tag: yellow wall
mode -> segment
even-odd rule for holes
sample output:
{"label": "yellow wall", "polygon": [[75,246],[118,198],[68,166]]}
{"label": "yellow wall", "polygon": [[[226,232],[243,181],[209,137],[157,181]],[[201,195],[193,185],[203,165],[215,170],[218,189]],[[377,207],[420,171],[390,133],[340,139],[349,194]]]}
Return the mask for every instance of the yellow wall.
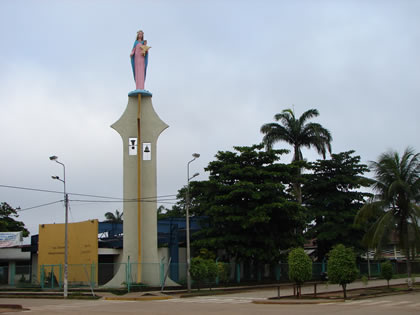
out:
{"label": "yellow wall", "polygon": [[[69,283],[74,282],[91,282],[91,278],[92,264],[94,264],[93,280],[97,281],[98,245],[98,220],[91,220],[81,222],[68,224],[68,277]],[[64,264],[64,254],[65,224],[44,224],[39,226],[38,259],[38,266],[47,265],[55,265]],[[53,270],[57,280],[60,280],[59,269],[56,265]],[[47,267],[44,270],[46,278],[51,269],[51,267]]]}

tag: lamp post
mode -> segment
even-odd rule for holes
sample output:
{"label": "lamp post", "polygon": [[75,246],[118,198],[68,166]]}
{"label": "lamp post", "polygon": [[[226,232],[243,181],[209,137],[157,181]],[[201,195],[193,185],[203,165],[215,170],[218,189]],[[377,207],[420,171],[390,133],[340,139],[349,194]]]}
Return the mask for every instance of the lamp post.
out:
{"label": "lamp post", "polygon": [[190,254],[190,235],[189,214],[189,209],[190,205],[189,192],[190,186],[189,184],[191,179],[199,175],[199,173],[195,173],[191,178],[189,174],[189,169],[190,163],[191,163],[195,160],[200,157],[200,154],[196,153],[192,153],[193,159],[187,163],[187,183],[186,204],[186,239],[187,261],[187,289],[189,293],[191,290],[191,285],[190,264],[191,257]]}
{"label": "lamp post", "polygon": [[65,214],[65,224],[64,257],[64,285],[63,287],[64,291],[63,295],[66,299],[68,295],[68,195],[66,192],[66,186],[65,165],[57,160],[59,158],[56,156],[52,156],[51,155],[50,160],[54,161],[59,164],[63,166],[63,175],[64,173],[63,179],[60,179],[59,176],[52,176],[52,179],[55,179],[60,181],[63,182],[64,186],[64,190]]}

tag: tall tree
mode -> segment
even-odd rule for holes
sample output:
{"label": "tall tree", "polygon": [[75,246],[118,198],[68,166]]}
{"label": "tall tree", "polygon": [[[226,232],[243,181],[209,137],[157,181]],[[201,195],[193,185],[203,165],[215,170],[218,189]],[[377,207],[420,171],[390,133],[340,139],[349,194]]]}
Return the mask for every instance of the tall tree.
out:
{"label": "tall tree", "polygon": [[[178,190],[176,197],[177,201],[170,209],[169,209],[161,205],[158,209],[158,219],[173,218],[185,218],[186,214],[185,205],[186,207],[186,200],[187,186],[185,186]],[[191,209],[192,207],[193,209],[196,205],[196,199],[190,193],[189,200]],[[193,184],[194,186],[195,181],[191,181],[193,182],[190,182],[190,188]]]}
{"label": "tall tree", "polygon": [[164,205],[160,205],[157,209],[157,218],[158,220],[165,219],[172,216],[173,217],[171,209],[166,208]]}
{"label": "tall tree", "polygon": [[243,260],[251,259],[262,262],[270,262],[279,258],[279,249],[286,249],[302,245],[302,238],[295,235],[294,230],[303,228],[305,218],[301,207],[288,192],[288,187],[293,180],[297,173],[297,166],[276,163],[287,150],[276,150],[264,151],[262,144],[249,147],[235,147],[235,152],[226,151],[217,153],[215,161],[210,162],[206,170],[210,172],[209,181],[191,182],[191,194],[195,203],[191,209],[192,213],[206,218],[202,225],[202,230],[196,234],[196,239],[192,245],[197,248],[206,248],[212,251],[225,248],[228,258]]}
{"label": "tall tree", "polygon": [[420,218],[420,208],[418,205],[420,201],[420,154],[414,152],[412,148],[407,148],[401,157],[396,151],[391,151],[381,154],[377,162],[371,162],[371,167],[375,174],[375,180],[372,188],[378,193],[361,208],[356,218],[356,222],[364,222],[372,217],[376,219],[369,229],[365,236],[365,240],[373,247],[380,251],[381,247],[389,241],[389,236],[394,231],[398,236],[399,242],[399,246],[405,253],[407,264],[407,273],[411,277],[411,265],[410,261],[414,256],[409,254],[411,249],[414,252],[415,247],[420,248],[420,230],[419,226]]}
{"label": "tall tree", "polygon": [[[178,190],[176,197],[177,201],[171,208],[172,209],[166,209],[166,212],[158,218],[185,217],[186,213],[185,208],[186,202],[186,198],[187,186],[185,186]],[[190,195],[190,204],[193,206],[195,202],[194,198]],[[191,185],[195,182],[191,182],[190,185]]]}
{"label": "tall tree", "polygon": [[116,223],[123,223],[123,212],[118,211],[120,210],[115,210],[115,214],[111,212],[107,212],[105,213],[105,217],[107,222]]}
{"label": "tall tree", "polygon": [[[327,150],[331,153],[331,145],[332,137],[329,131],[317,123],[307,123],[308,120],[319,115],[319,112],[315,109],[311,109],[306,111],[298,118],[295,117],[295,112],[291,109],[285,109],[280,113],[275,115],[274,119],[281,123],[269,123],[265,124],[261,127],[261,131],[264,135],[263,142],[266,146],[266,148],[271,149],[275,142],[284,141],[293,146],[294,154],[293,161],[299,161],[303,160],[302,147],[312,148],[313,147],[325,158]],[[297,200],[300,204],[302,203],[301,186],[297,181],[294,186]]]}
{"label": "tall tree", "polygon": [[17,213],[17,209],[16,209],[12,207],[7,203],[6,202],[2,202],[1,204],[0,202],[0,232],[18,232],[22,231],[22,236],[25,237],[29,236],[29,231],[25,228],[25,224],[22,222],[14,219],[20,216]]}
{"label": "tall tree", "polygon": [[303,189],[305,204],[311,216],[313,224],[309,225],[307,235],[312,238],[316,238],[316,241],[319,259],[323,259],[333,246],[340,243],[353,248],[358,249],[362,248],[360,242],[363,236],[363,230],[359,227],[353,224],[354,219],[358,211],[363,205],[365,201],[371,194],[360,191],[361,188],[370,186],[372,181],[362,175],[369,171],[367,165],[360,163],[360,156],[354,156],[354,150],[340,153],[331,155],[331,159],[319,160],[309,164],[309,168],[312,172],[304,175],[306,179]]}

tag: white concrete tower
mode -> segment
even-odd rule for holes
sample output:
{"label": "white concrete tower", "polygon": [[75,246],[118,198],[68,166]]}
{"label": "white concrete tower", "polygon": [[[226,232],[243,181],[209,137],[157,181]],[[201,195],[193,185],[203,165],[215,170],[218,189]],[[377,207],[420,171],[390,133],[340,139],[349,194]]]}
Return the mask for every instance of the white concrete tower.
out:
{"label": "white concrete tower", "polygon": [[[124,199],[123,242],[123,254],[119,261],[125,263],[130,262],[131,277],[130,281],[152,285],[160,285],[157,234],[157,181],[156,168],[157,140],[162,131],[169,126],[161,120],[154,110],[152,102],[152,94],[145,90],[136,90],[129,93],[128,103],[124,114],[111,127],[119,133],[123,142],[123,195]],[[125,268],[120,268],[113,279],[104,286],[113,287],[120,286],[127,281]]]}

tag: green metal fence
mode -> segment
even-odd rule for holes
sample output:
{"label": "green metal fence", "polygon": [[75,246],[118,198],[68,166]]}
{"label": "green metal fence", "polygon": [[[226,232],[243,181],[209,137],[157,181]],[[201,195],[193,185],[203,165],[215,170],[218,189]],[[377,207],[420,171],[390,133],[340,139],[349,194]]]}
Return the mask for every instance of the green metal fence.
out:
{"label": "green metal fence", "polygon": [[30,265],[25,265],[13,263],[6,266],[0,266],[0,285],[7,285],[17,287],[21,287],[30,284],[32,275],[31,276],[32,269]]}
{"label": "green metal fence", "polygon": [[0,266],[0,285],[7,285],[8,283],[9,267],[7,266]]}
{"label": "green metal fence", "polygon": [[[123,286],[129,291],[144,287],[152,278],[157,286],[164,287],[176,285],[186,285],[187,267],[185,263],[174,263],[168,264],[163,262],[157,263],[144,263],[128,262],[124,263],[74,264],[68,264],[68,287],[89,288],[96,288],[106,285],[118,272],[122,273],[123,283],[116,285],[119,287]],[[64,265],[58,264],[56,265],[40,265],[37,270],[32,270],[31,265],[20,265],[0,266],[0,285],[12,287],[22,287],[35,286],[44,289],[62,290],[64,278]],[[288,264],[284,263],[268,265],[247,262],[243,263],[225,263],[228,274],[226,278],[217,278],[206,284],[213,285],[257,283],[288,282]],[[381,272],[380,263],[376,261],[369,264],[364,262],[357,265],[361,276],[369,274],[373,277],[379,277]],[[327,263],[312,263],[313,280],[322,280],[322,275],[328,272]],[[394,274],[406,274],[406,262],[392,262]],[[412,273],[420,274],[420,262],[412,262]],[[142,276],[138,277],[140,271]]]}

